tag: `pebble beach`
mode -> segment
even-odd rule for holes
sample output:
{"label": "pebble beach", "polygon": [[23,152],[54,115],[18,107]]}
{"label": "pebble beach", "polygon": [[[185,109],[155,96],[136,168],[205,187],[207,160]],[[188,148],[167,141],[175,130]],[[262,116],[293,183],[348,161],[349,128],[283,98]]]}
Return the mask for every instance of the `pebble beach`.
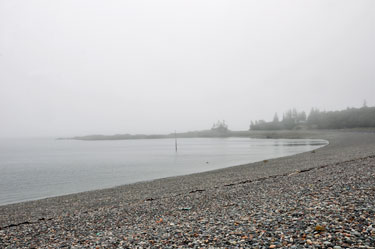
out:
{"label": "pebble beach", "polygon": [[111,188],[15,204],[0,206],[0,248],[334,248],[375,248],[375,133],[368,131],[293,131],[268,134],[253,134],[260,137],[317,138],[329,141],[328,145],[316,150],[292,156],[274,159],[207,172],[182,176],[172,177]]}

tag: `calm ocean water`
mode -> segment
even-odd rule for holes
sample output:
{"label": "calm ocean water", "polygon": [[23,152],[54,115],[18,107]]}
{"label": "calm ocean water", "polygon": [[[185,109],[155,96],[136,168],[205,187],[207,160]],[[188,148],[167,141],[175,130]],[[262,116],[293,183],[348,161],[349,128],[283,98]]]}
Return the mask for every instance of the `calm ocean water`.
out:
{"label": "calm ocean water", "polygon": [[104,141],[90,141],[39,139],[0,139],[0,205],[38,199],[42,198],[110,187],[142,181],[166,177],[206,171],[236,165],[295,154],[315,149],[328,143],[322,140],[298,139],[300,140],[283,139],[218,138],[217,138],[187,138],[178,140],[178,153],[175,152],[174,139],[134,140]]}

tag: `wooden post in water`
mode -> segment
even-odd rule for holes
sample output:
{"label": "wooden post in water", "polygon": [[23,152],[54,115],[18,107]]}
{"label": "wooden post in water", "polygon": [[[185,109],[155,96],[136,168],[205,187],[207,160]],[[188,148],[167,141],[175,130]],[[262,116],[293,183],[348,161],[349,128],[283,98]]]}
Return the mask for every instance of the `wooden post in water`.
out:
{"label": "wooden post in water", "polygon": [[175,151],[177,152],[178,149],[177,144],[177,135],[175,130]]}

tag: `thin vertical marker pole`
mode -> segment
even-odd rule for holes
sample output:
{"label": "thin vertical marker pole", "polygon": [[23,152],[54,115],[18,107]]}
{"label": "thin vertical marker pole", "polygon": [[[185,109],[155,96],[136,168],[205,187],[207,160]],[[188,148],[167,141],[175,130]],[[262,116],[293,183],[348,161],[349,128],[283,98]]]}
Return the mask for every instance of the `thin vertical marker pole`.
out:
{"label": "thin vertical marker pole", "polygon": [[176,130],[175,133],[175,151],[177,152],[178,149],[177,144],[177,139]]}

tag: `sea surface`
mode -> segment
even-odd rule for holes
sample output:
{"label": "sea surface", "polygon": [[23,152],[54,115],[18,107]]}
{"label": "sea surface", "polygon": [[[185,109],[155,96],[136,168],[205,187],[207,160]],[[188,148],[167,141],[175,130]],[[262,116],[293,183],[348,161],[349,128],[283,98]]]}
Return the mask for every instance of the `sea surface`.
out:
{"label": "sea surface", "polygon": [[261,139],[239,138],[185,138],[178,140],[178,151],[175,152],[175,139],[150,139],[106,141],[92,141],[41,139],[0,139],[0,205],[8,204],[85,191],[112,187],[120,185],[166,177],[206,171],[295,154],[319,148],[329,143],[323,140],[301,139]]}

